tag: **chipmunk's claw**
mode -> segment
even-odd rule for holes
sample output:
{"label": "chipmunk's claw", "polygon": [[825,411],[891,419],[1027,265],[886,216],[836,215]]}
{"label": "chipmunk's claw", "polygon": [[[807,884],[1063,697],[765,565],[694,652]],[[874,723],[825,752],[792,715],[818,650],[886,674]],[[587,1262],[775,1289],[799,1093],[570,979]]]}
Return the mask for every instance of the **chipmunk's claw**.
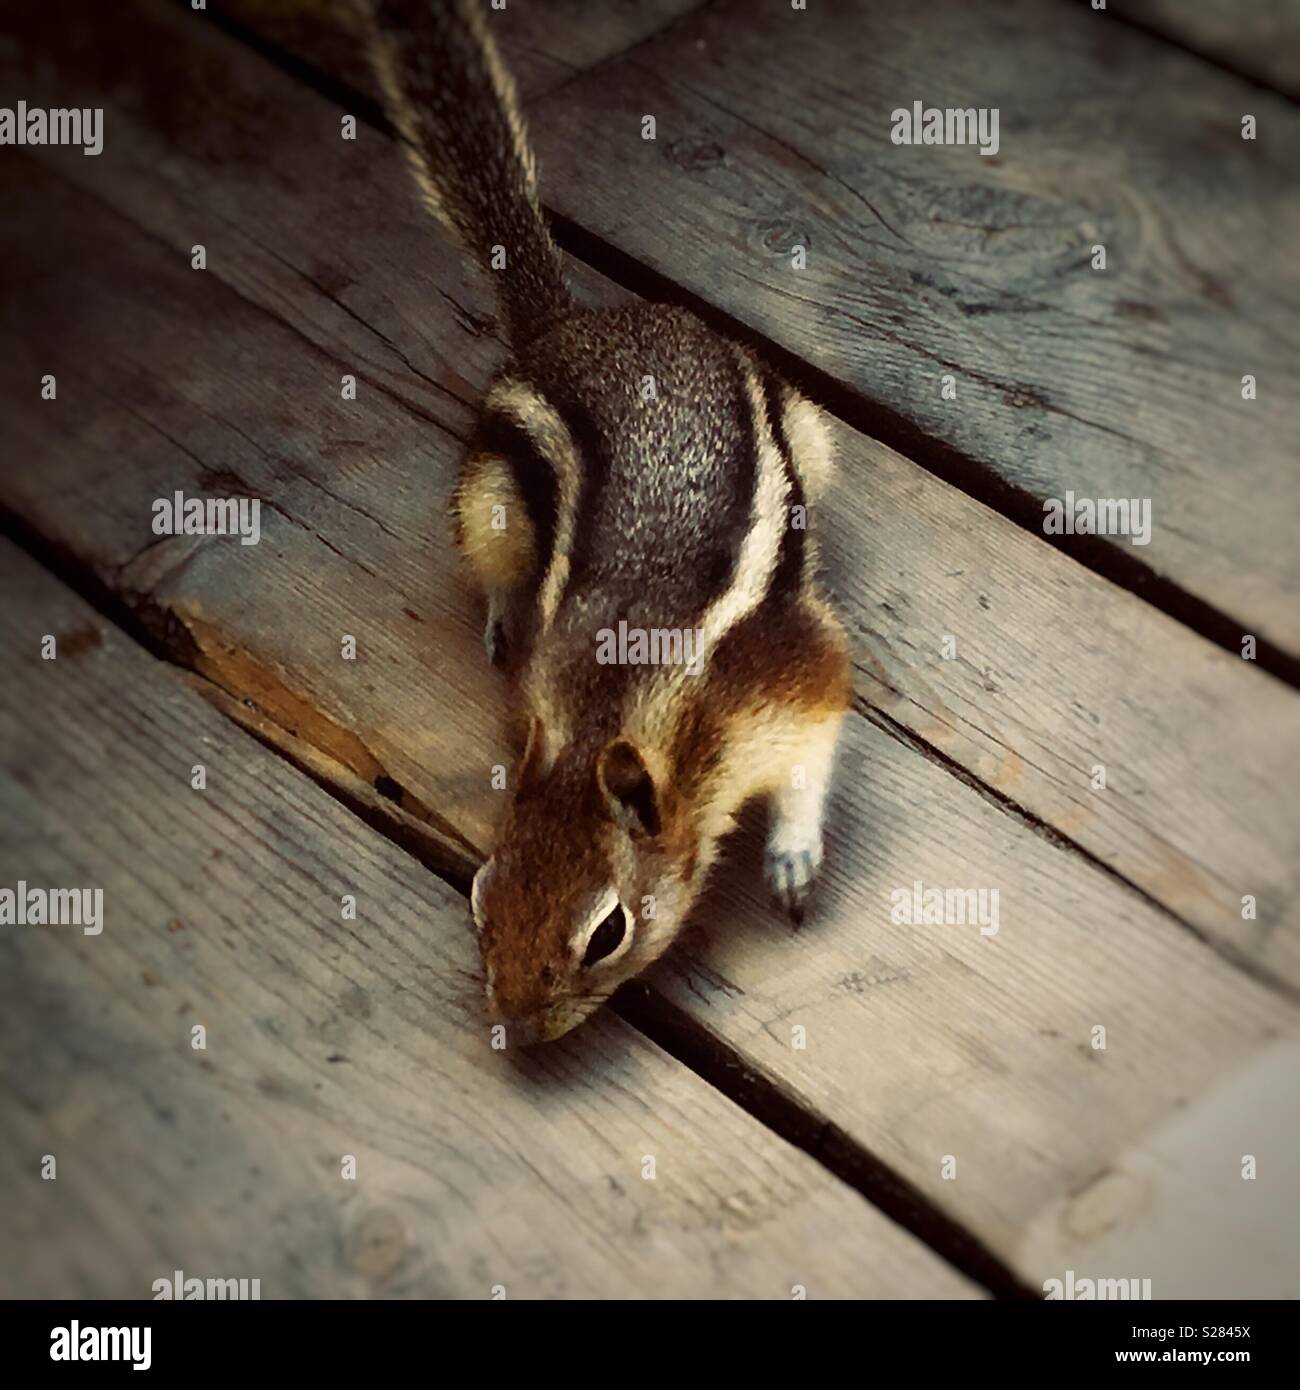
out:
{"label": "chipmunk's claw", "polygon": [[797,929],[802,925],[807,905],[816,877],[819,859],[811,850],[785,850],[768,847],[765,857],[765,878],[776,905],[786,912]]}
{"label": "chipmunk's claw", "polygon": [[490,664],[497,668],[506,664],[508,646],[504,622],[494,615],[490,615],[484,630],[484,645]]}

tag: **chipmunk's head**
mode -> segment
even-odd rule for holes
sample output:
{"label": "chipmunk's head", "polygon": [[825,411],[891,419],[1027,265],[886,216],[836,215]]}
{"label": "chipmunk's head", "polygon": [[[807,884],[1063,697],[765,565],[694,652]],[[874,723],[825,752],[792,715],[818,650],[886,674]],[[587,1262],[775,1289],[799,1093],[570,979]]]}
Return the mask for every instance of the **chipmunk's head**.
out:
{"label": "chipmunk's head", "polygon": [[548,763],[541,721],[534,719],[519,776],[515,801],[498,847],[474,878],[471,901],[485,967],[489,1011],[507,1027],[507,1043],[523,1045],[560,1038],[598,1008],[621,983],[644,969],[670,944],[690,907],[693,852],[673,822],[671,807],[639,748],[625,738],[613,738],[598,749],[569,747]]}

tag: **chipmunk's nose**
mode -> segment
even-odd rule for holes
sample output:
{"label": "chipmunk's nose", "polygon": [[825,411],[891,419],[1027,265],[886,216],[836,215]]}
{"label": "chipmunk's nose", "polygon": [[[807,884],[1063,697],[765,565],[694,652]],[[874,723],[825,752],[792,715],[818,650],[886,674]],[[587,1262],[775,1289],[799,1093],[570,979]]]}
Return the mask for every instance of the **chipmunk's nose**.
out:
{"label": "chipmunk's nose", "polygon": [[543,1040],[545,1011],[521,1011],[507,1006],[494,987],[494,983],[489,972],[486,990],[487,1013],[493,1027],[503,1027],[505,1031],[504,1041],[506,1047],[527,1047]]}
{"label": "chipmunk's nose", "polygon": [[506,1047],[529,1047],[545,1040],[544,1033],[544,1017],[540,1015],[528,1015],[523,1017],[503,1020],[506,1031]]}
{"label": "chipmunk's nose", "polygon": [[553,1007],[530,1013],[511,1016],[498,1007],[489,995],[489,1004],[494,1024],[505,1027],[505,1044],[507,1048],[532,1046],[556,1040],[570,1031],[581,1021],[582,1015],[568,1009]]}
{"label": "chipmunk's nose", "polygon": [[488,1015],[493,1025],[505,1027],[505,1047],[526,1047],[558,1039],[573,1029],[585,1016],[585,1012],[563,997],[557,998],[545,990],[530,989],[524,994],[509,988],[503,989],[489,964],[485,971],[485,992]]}
{"label": "chipmunk's nose", "polygon": [[557,1040],[572,1030],[581,1020],[581,1015],[566,1011],[551,1010],[544,1012],[513,1019],[502,1019],[506,1032],[506,1047],[528,1047]]}

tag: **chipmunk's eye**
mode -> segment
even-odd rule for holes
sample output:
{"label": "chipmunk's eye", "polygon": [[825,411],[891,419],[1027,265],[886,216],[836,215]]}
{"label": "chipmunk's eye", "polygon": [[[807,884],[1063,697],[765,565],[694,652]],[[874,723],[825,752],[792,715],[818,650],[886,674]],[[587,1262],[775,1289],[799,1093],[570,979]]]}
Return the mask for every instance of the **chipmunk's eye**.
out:
{"label": "chipmunk's eye", "polygon": [[627,930],[626,914],[620,904],[616,904],[594,930],[588,941],[583,959],[583,967],[587,968],[608,957],[619,948],[623,941]]}

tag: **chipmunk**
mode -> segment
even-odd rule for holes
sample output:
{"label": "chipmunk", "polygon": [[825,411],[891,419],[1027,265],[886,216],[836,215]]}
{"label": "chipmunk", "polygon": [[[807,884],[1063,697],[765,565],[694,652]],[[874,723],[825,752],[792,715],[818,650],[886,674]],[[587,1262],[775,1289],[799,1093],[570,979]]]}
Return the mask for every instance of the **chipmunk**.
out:
{"label": "chipmunk", "polygon": [[[472,881],[471,908],[485,966],[488,1007],[515,1044],[562,1037],[675,940],[741,804],[762,795],[771,805],[764,871],[774,897],[798,922],[822,858],[822,818],[839,728],[851,694],[848,641],[820,588],[806,511],[824,492],[831,464],[829,436],[819,411],[746,348],[724,339],[682,308],[648,304],[594,311],[575,304],[538,201],[535,166],[514,86],[488,29],[507,15],[470,0],[368,0],[370,47],[391,120],[403,140],[422,199],[493,279],[511,356],[488,386],[451,504],[458,545],[487,600],[486,647],[506,674],[520,756],[512,803],[495,849]],[[656,637],[672,656],[676,634],[698,638],[696,659],[643,664],[598,660],[602,633]]]}

